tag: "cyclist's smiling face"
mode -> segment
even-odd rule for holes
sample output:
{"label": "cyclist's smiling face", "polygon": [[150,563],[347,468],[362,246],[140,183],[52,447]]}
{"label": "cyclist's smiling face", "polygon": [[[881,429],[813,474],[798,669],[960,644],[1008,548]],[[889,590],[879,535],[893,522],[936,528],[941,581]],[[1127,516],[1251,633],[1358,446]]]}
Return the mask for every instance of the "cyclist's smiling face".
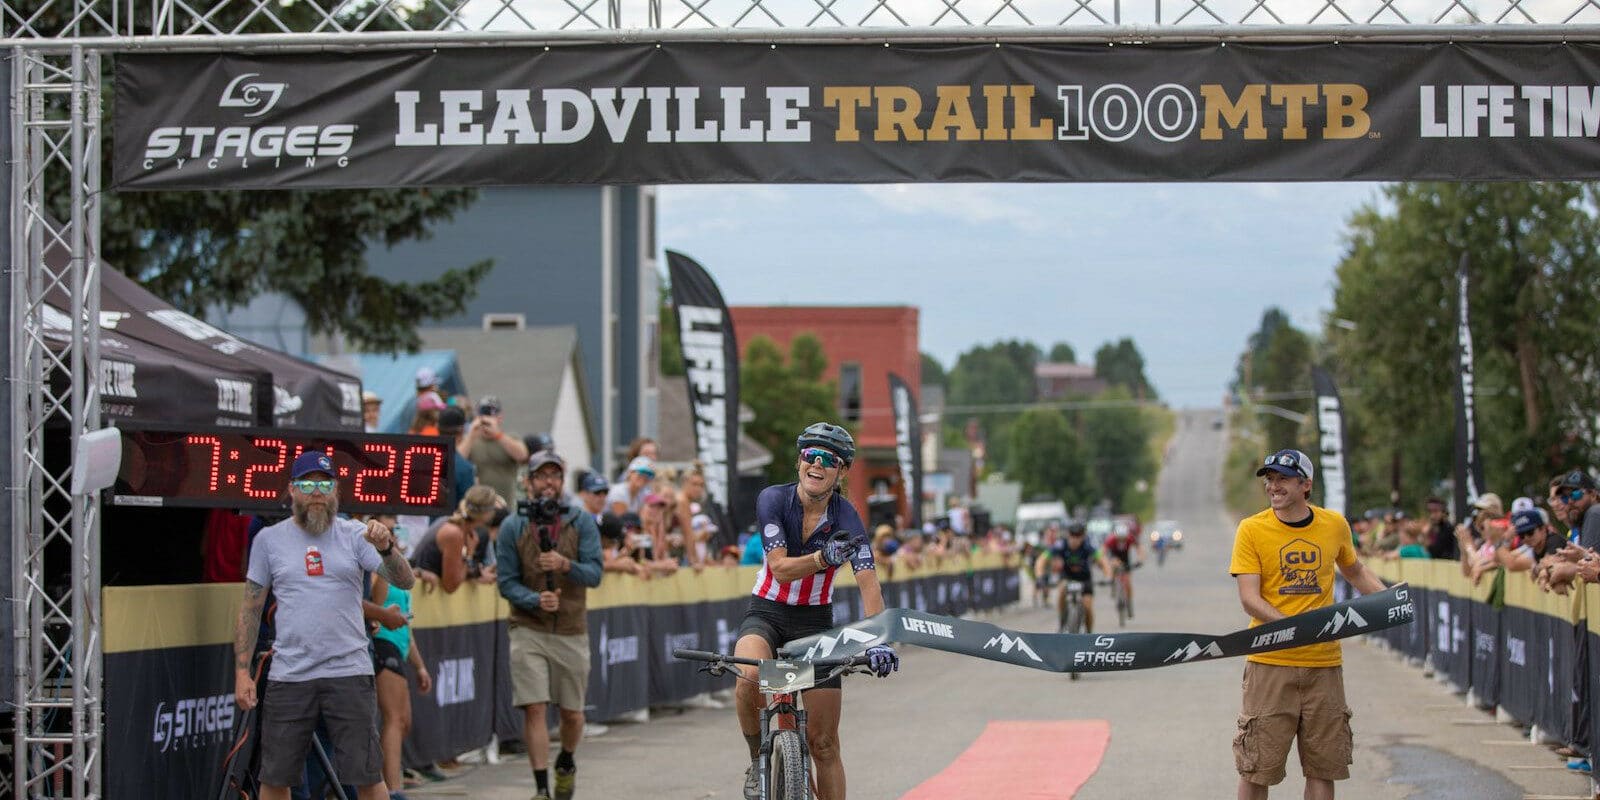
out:
{"label": "cyclist's smiling face", "polygon": [[797,459],[798,478],[802,489],[812,495],[820,495],[832,490],[838,482],[843,461],[834,455],[835,466],[824,466],[822,457],[808,463],[801,458]]}

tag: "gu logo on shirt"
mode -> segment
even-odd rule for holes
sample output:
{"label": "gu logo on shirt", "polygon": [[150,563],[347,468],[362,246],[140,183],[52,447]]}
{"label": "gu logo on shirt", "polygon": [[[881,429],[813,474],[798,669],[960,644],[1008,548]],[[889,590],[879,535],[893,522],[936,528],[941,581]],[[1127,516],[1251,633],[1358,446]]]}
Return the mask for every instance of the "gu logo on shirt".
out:
{"label": "gu logo on shirt", "polygon": [[321,553],[315,545],[306,547],[305,562],[306,574],[309,576],[322,576],[324,573],[324,567]]}
{"label": "gu logo on shirt", "polygon": [[1287,595],[1306,594],[1321,594],[1321,589],[1318,574],[1321,561],[1321,549],[1309,542],[1297,538],[1279,549],[1279,567],[1283,584],[1279,589],[1279,593]]}

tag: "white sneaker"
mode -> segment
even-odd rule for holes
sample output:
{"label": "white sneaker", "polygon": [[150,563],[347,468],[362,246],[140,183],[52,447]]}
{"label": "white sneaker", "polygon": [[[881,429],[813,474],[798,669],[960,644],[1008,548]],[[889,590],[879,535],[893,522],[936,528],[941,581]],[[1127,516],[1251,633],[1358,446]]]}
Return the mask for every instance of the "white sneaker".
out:
{"label": "white sneaker", "polygon": [[688,708],[711,709],[721,709],[726,708],[725,704],[714,698],[708,693],[704,693],[688,698],[681,703],[681,707]]}
{"label": "white sneaker", "polygon": [[609,726],[603,724],[590,722],[585,721],[583,733],[584,738],[596,738],[604,735],[610,730]]}

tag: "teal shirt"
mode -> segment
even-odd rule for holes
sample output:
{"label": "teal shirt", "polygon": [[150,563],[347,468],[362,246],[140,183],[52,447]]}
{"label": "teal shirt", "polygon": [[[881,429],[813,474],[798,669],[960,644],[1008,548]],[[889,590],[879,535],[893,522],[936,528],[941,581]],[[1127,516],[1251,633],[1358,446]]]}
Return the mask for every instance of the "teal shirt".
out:
{"label": "teal shirt", "polygon": [[1420,558],[1425,559],[1430,557],[1425,548],[1419,544],[1410,544],[1400,547],[1398,551],[1399,557],[1403,559],[1410,558]]}
{"label": "teal shirt", "polygon": [[[391,630],[380,625],[373,637],[396,645],[403,660],[408,659],[411,636],[409,620],[407,624],[397,629]],[[389,585],[387,597],[383,604],[386,607],[396,607],[409,619],[411,612],[411,591]]]}

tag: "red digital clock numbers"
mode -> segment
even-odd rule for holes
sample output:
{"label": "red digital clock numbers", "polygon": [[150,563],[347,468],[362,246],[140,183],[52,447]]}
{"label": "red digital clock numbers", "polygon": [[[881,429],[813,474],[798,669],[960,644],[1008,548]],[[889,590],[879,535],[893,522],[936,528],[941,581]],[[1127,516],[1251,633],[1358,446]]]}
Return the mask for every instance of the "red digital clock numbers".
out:
{"label": "red digital clock numbers", "polygon": [[366,513],[385,512],[429,515],[447,513],[451,507],[449,493],[453,463],[451,443],[440,437],[426,437],[223,428],[179,431],[123,426],[124,457],[113,500],[119,504],[221,507],[245,509],[285,508],[289,468],[297,456],[311,449],[329,454],[339,488],[341,510]]}

